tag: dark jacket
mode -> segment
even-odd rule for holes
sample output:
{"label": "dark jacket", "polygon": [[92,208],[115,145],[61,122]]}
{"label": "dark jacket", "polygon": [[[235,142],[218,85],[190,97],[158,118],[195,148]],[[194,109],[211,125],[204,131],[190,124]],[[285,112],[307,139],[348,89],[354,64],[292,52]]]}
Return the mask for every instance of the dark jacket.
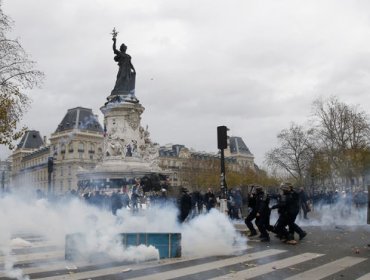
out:
{"label": "dark jacket", "polygon": [[270,199],[268,195],[263,192],[259,192],[261,193],[257,193],[256,198],[256,211],[261,215],[268,215],[270,211],[269,206]]}

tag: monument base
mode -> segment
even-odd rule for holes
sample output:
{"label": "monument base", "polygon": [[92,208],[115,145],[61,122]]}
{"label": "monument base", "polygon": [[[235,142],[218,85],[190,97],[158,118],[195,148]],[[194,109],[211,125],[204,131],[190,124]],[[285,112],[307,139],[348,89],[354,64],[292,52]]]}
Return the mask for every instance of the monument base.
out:
{"label": "monument base", "polygon": [[79,189],[91,189],[95,190],[102,189],[110,189],[112,188],[117,189],[135,184],[138,179],[140,180],[144,192],[151,191],[157,191],[164,187],[166,187],[168,174],[157,166],[143,161],[139,159],[131,158],[122,159],[116,158],[118,159],[111,159],[104,161],[96,166],[93,170],[80,170],[77,174]]}

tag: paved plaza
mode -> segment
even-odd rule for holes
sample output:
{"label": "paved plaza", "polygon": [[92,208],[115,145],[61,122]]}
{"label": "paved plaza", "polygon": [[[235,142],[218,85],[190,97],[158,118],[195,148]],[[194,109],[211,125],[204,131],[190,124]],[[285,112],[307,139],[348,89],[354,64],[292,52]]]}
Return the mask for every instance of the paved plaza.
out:
{"label": "paved plaza", "polygon": [[[196,258],[185,257],[174,259],[166,259],[141,263],[135,263],[78,262],[71,263],[64,260],[64,248],[55,246],[40,236],[23,235],[16,236],[31,243],[32,246],[13,248],[15,267],[21,269],[24,275],[28,275],[30,279],[132,279],[156,279],[160,280],[169,279],[284,279],[328,279],[359,280],[370,279],[370,230],[369,226],[346,227],[342,226],[332,226],[324,227],[311,226],[303,228],[309,233],[305,238],[296,245],[288,245],[273,237],[269,243],[259,242],[258,238],[248,239],[248,248],[232,256],[219,256]],[[5,257],[0,255],[0,266],[4,268]],[[240,224],[235,226],[244,234],[245,227]],[[0,273],[0,279],[11,279]]]}

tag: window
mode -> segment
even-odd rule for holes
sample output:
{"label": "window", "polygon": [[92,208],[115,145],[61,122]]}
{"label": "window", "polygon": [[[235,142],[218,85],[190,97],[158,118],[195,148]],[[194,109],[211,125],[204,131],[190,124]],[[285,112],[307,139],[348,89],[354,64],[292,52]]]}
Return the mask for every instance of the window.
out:
{"label": "window", "polygon": [[91,142],[89,151],[90,157],[91,159],[91,154],[94,154],[95,152],[95,145],[92,143]]}
{"label": "window", "polygon": [[74,149],[73,148],[73,143],[71,143],[73,142],[69,143],[68,147],[68,151],[69,153],[73,153]]}
{"label": "window", "polygon": [[84,144],[83,142],[79,142],[78,149],[79,154],[79,158],[81,159],[83,158],[84,148]]}
{"label": "window", "polygon": [[61,153],[64,154],[66,149],[65,145],[63,142],[61,145]]}
{"label": "window", "polygon": [[84,143],[82,142],[80,142],[78,146],[78,151],[80,152],[84,152]]}

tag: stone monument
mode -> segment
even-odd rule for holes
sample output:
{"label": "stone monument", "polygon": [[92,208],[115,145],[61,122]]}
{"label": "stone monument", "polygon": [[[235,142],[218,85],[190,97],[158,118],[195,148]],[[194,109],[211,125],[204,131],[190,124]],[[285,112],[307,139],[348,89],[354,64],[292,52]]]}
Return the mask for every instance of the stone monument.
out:
{"label": "stone monument", "polygon": [[112,34],[114,59],[118,64],[119,68],[114,88],[111,93],[107,98],[107,102],[100,109],[104,116],[104,136],[103,157],[101,162],[92,170],[82,170],[78,175],[79,187],[119,187],[139,178],[150,178],[163,172],[158,166],[159,146],[151,141],[148,126],[144,129],[141,123],[141,116],[145,109],[140,103],[135,94],[135,86],[136,72],[132,64],[130,55],[126,53],[127,48],[123,43],[118,51],[116,48],[116,39],[118,33],[114,28]]}

